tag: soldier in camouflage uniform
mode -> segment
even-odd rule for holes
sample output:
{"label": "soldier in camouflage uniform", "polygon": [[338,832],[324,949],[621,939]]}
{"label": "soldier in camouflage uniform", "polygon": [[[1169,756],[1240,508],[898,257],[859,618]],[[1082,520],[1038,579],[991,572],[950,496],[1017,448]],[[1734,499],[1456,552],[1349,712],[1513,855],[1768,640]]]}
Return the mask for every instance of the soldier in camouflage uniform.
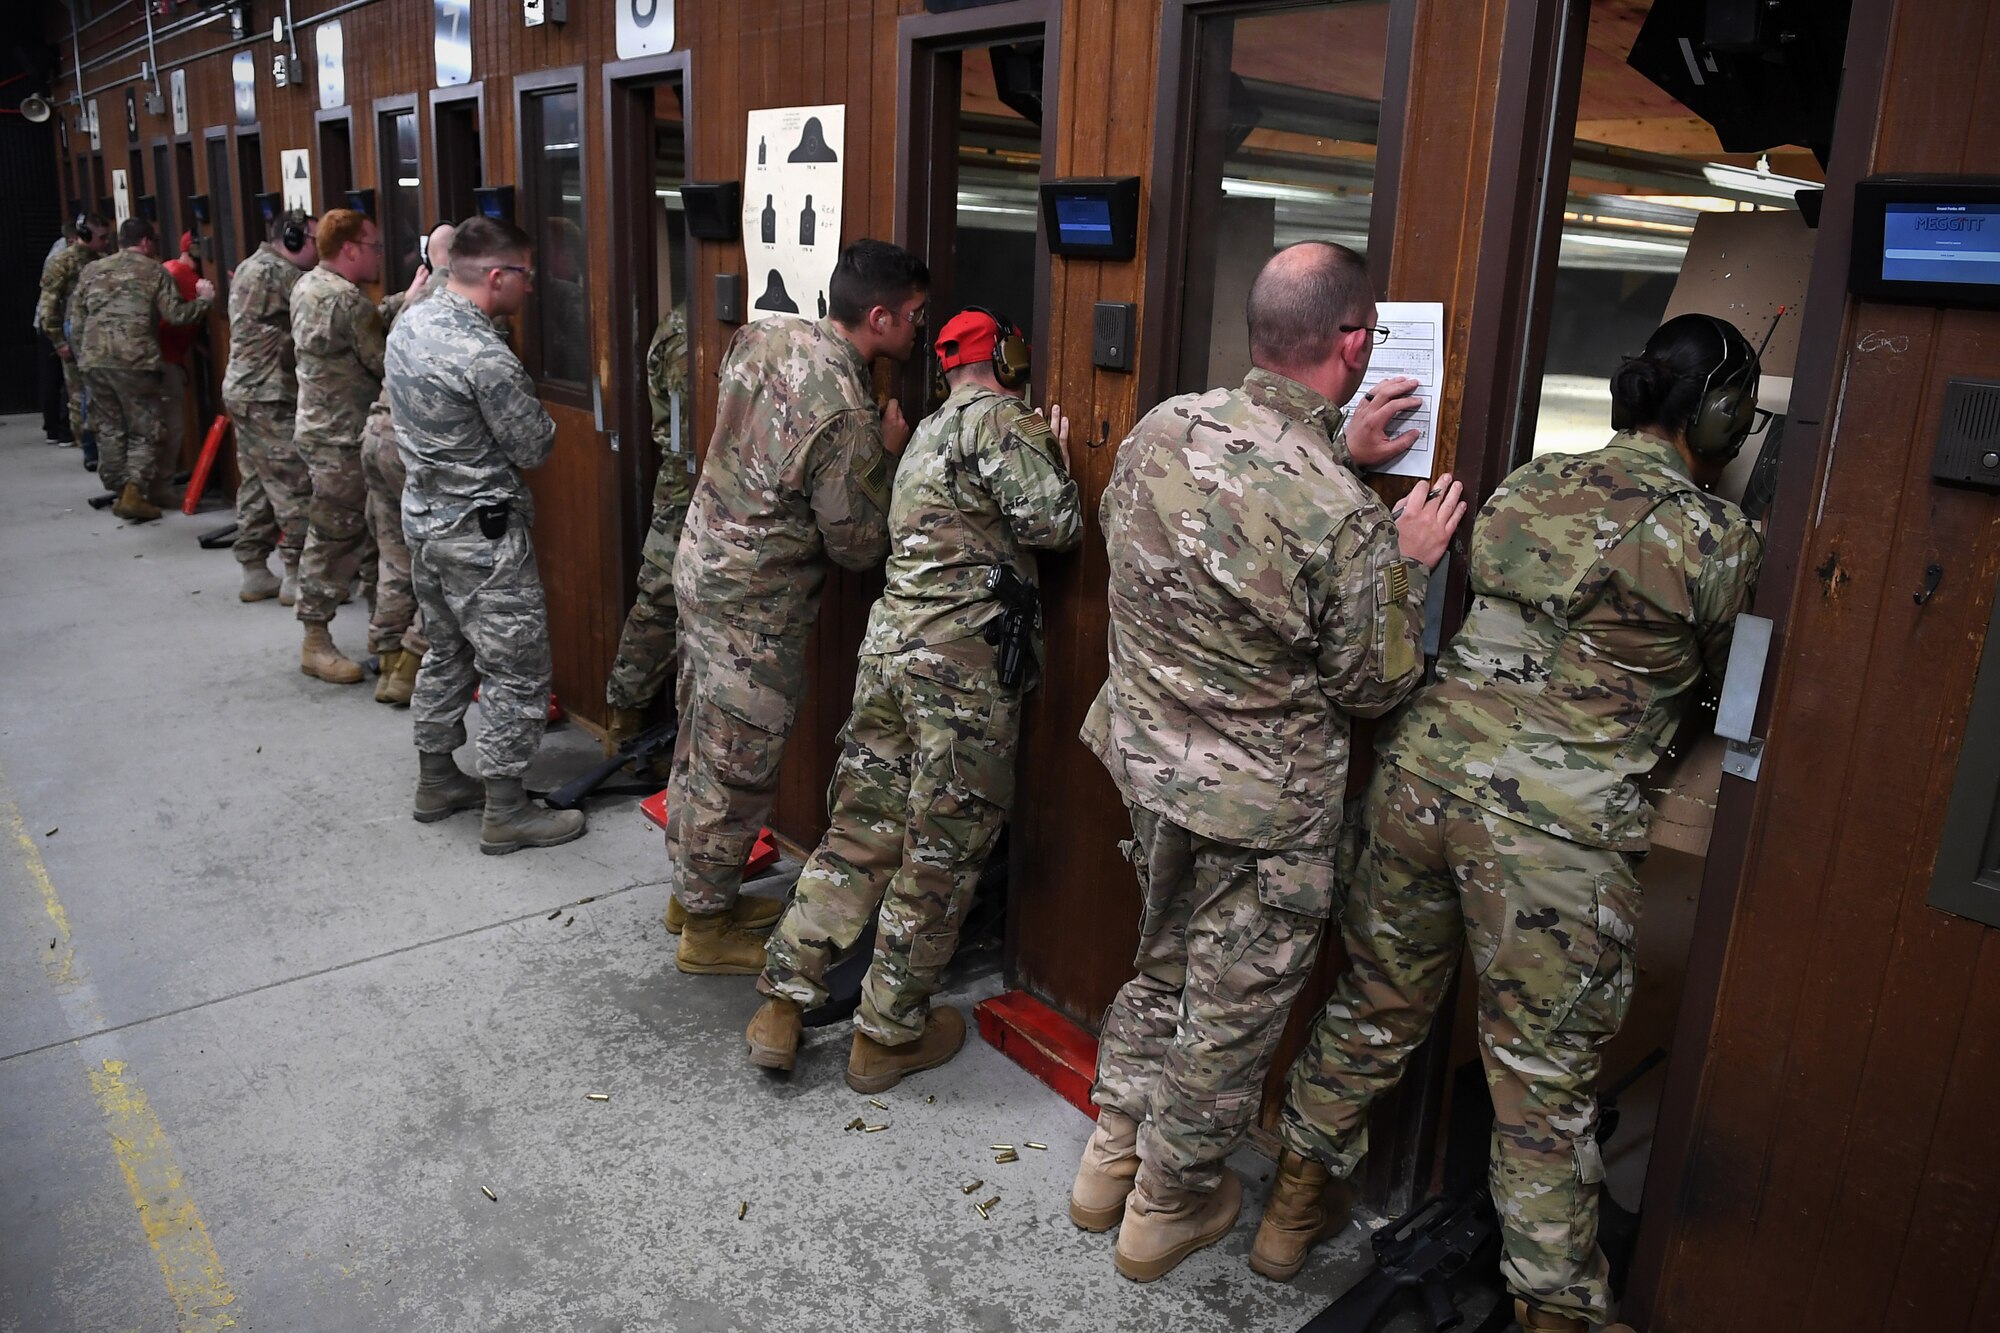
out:
{"label": "soldier in camouflage uniform", "polygon": [[1047,421],[995,376],[994,352],[1003,332],[989,313],[968,310],[943,327],[936,348],[951,391],[944,405],[918,428],[899,462],[890,514],[886,590],[871,612],[831,793],[830,826],[799,878],[793,899],[771,938],[758,989],[768,997],[747,1032],[752,1063],[789,1071],[795,1059],[804,1010],[826,1001],[825,971],[837,952],[853,947],[879,906],[878,942],[863,988],[846,1079],[856,1091],[877,1092],[953,1057],[966,1026],[959,1010],[929,1006],[989,852],[1010,811],[1022,694],[1032,681],[1001,682],[995,645],[984,636],[1004,611],[985,583],[996,567],[1035,582],[1035,550],[1069,551],[1080,541],[1084,521],[1062,443],[1067,427],[1053,406]]}
{"label": "soldier in camouflage uniform", "polygon": [[[414,588],[430,644],[410,702],[421,771],[412,814],[425,823],[484,804],[480,848],[487,855],[566,843],[585,832],[582,811],[546,811],[530,804],[521,780],[545,730],[551,669],[546,603],[530,536],[534,502],[521,471],[544,463],[553,448],[556,430],[524,368],[494,326],[494,318],[518,314],[531,287],[532,255],[528,236],[512,224],[478,216],[456,229],[444,289],[403,311],[388,339],[386,377],[397,438],[407,469],[402,501],[403,528],[411,551]],[[483,783],[458,769],[452,754],[467,739],[463,718],[478,688],[482,722],[477,744]]]}
{"label": "soldier in camouflage uniform", "polygon": [[1126,845],[1143,898],[1137,975],[1116,996],[1102,1027],[1094,1097],[1101,1114],[1076,1176],[1071,1218],[1088,1230],[1121,1225],[1116,1267],[1133,1280],[1153,1280],[1228,1231],[1238,1211],[1241,1184],[1222,1162],[1249,1129],[1267,1066],[1333,905],[1351,717],[1381,715],[1414,688],[1422,668],[1420,637],[1427,578],[1465,507],[1455,483],[1432,494],[1420,485],[1396,521],[1355,474],[1406,449],[1413,437],[1384,433],[1414,381],[1390,380],[1343,425],[1338,405],[1352,395],[1370,360],[1375,310],[1363,261],[1344,247],[1309,242],[1278,253],[1255,281],[1248,306],[1253,369],[1240,387],[1168,399],[1142,419],[1122,445],[1101,508],[1110,567],[1109,673],[1081,732],[1126,799],[1135,837]]}
{"label": "soldier in camouflage uniform", "polygon": [[383,247],[374,222],[358,213],[339,208],[324,215],[317,234],[321,263],[298,282],[291,299],[292,336],[297,350],[298,407],[293,439],[310,472],[312,491],[300,567],[296,613],[305,628],[300,671],[331,684],[359,683],[364,670],[335,648],[328,628],[339,604],[349,596],[367,546],[367,489],[361,461],[361,438],[369,408],[382,388],[385,332],[381,312],[359,286],[379,279]]}
{"label": "soldier in camouflage uniform", "polygon": [[636,599],[626,619],[605,692],[609,718],[604,744],[607,758],[643,726],[643,714],[659,694],[676,659],[677,616],[673,590],[673,561],[691,500],[694,465],[689,384],[688,335],[685,304],[676,304],[660,322],[647,353],[646,370],[658,464],[650,527],[644,543]]}
{"label": "soldier in camouflage uniform", "polygon": [[163,432],[164,372],[158,333],[159,321],[192,325],[206,316],[215,288],[205,279],[196,282],[196,300],[183,300],[174,279],[157,259],[157,238],[148,220],[133,217],[120,226],[121,251],[87,268],[75,284],[68,313],[71,344],[91,396],[100,453],[99,479],[118,496],[113,513],[132,522],[158,519],[163,511],[149,498],[160,457],[158,442]]}
{"label": "soldier in camouflage uniform", "polygon": [[1503,1230],[1503,1270],[1523,1328],[1580,1331],[1611,1317],[1607,1264],[1597,1244],[1597,1196],[1604,1169],[1595,1136],[1601,1052],[1622,1023],[1632,992],[1640,895],[1633,864],[1647,850],[1649,813],[1636,782],[1664,754],[1702,679],[1721,680],[1737,613],[1747,605],[1761,560],[1762,538],[1736,506],[1707,493],[1750,425],[1706,455],[1689,445],[1687,426],[1708,384],[1755,383],[1757,354],[1734,328],[1701,314],[1671,320],[1613,380],[1614,424],[1630,427],[1594,453],[1543,455],[1508,476],[1477,516],[1468,563],[1473,602],[1429,685],[1383,736],[1368,799],[1368,843],[1342,919],[1349,964],[1292,1073],[1281,1128],[1287,1150],[1256,1249],[1284,1278],[1297,1271],[1320,1225],[1307,1201],[1333,1176],[1347,1177],[1366,1150],[1366,1113],[1428,1031],[1463,948],[1475,965],[1477,1034],[1495,1112],[1489,1181]]}
{"label": "soldier in camouflage uniform", "polygon": [[77,219],[77,237],[70,245],[46,259],[42,272],[36,318],[43,335],[49,339],[60,359],[68,402],[68,414],[73,442],[91,445],[94,458],[94,443],[86,439],[86,420],[83,378],[66,330],[70,298],[84,268],[110,251],[115,234],[112,224],[101,215],[89,214]]}
{"label": "soldier in camouflage uniform", "polygon": [[898,404],[878,416],[871,395],[868,364],[878,355],[906,361],[915,349],[928,281],[928,269],[898,247],[866,239],[843,251],[832,276],[828,319],[772,316],[747,325],[734,338],[721,367],[718,416],[676,557],[673,575],[681,630],[677,696],[680,724],[669,785],[667,844],[674,892],[688,916],[675,961],[681,971],[754,975],[763,969],[764,943],[735,916],[744,863],[770,808],[782,753],[804,691],[806,638],[814,625],[828,558],[849,569],[869,569],[885,558],[891,462],[908,437]]}
{"label": "soldier in camouflage uniform", "polygon": [[[297,397],[296,354],[291,325],[291,297],[305,272],[317,266],[316,219],[306,218],[304,243],[298,251],[287,250],[280,238],[267,241],[237,267],[230,281],[228,299],[230,348],[222,388],[222,405],[232,421],[240,478],[236,501],[238,532],[232,551],[243,570],[240,599],[251,603],[277,596],[285,606],[295,604],[298,563],[306,532],[312,480],[294,440]],[[271,574],[267,560],[275,548],[280,554],[284,575],[282,584]]]}
{"label": "soldier in camouflage uniform", "polygon": [[[409,705],[419,667],[428,645],[420,626],[412,580],[411,555],[402,529],[402,497],[407,473],[396,439],[386,381],[368,415],[362,442],[362,461],[368,497],[368,526],[375,539],[377,580],[369,633],[369,649],[380,656],[380,671],[374,700],[394,706]],[[384,300],[383,315],[391,330],[399,317],[446,284],[448,265],[435,270],[420,264],[407,291]],[[426,238],[425,253],[442,265],[456,231],[450,224],[440,224]]]}

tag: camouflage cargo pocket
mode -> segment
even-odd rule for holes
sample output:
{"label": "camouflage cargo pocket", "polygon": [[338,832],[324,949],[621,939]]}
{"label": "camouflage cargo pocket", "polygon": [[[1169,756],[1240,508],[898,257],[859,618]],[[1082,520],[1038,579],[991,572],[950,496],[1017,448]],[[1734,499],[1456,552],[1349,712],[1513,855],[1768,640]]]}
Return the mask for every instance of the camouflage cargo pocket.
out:
{"label": "camouflage cargo pocket", "polygon": [[1552,1016],[1553,1039],[1576,1050],[1598,1047],[1619,1031],[1628,1010],[1636,982],[1634,949],[1637,883],[1629,868],[1602,871],[1596,878],[1592,929],[1578,933],[1596,943],[1596,956],[1588,970],[1583,973],[1573,1001],[1565,1012]]}
{"label": "camouflage cargo pocket", "polygon": [[1258,858],[1256,868],[1258,898],[1266,906],[1321,920],[1329,917],[1340,876],[1331,851],[1307,853],[1295,852],[1266,853]]}
{"label": "camouflage cargo pocket", "polygon": [[705,661],[701,690],[714,707],[749,726],[782,739],[790,734],[803,693],[803,680],[792,680],[791,660],[797,656],[794,646],[781,637],[732,627],[727,632],[729,653]]}
{"label": "camouflage cargo pocket", "polygon": [[941,785],[931,811],[931,823],[960,858],[980,854],[989,846],[1004,818],[1012,796],[1013,771],[1002,757],[969,742],[954,743],[950,750],[951,773],[949,781]]}

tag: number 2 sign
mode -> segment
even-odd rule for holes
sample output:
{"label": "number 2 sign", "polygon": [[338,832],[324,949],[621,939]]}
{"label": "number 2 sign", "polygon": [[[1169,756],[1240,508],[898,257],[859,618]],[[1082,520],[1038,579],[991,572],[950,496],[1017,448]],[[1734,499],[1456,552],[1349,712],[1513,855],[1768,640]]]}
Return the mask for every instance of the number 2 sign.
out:
{"label": "number 2 sign", "polygon": [[674,0],[611,0],[616,10],[616,48],[619,59],[628,59],[643,55],[672,51],[675,44]]}

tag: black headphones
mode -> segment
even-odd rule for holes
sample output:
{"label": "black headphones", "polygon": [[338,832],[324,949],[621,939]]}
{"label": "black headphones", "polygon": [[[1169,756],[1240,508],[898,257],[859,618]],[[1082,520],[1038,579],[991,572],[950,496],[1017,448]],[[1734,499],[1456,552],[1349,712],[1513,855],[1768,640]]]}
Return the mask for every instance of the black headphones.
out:
{"label": "black headphones", "polygon": [[1757,396],[1754,382],[1758,375],[1759,359],[1752,350],[1741,366],[1718,385],[1711,382],[1731,361],[1739,341],[1747,351],[1748,342],[1734,326],[1713,315],[1703,315],[1717,334],[1721,347],[1719,360],[1704,378],[1702,396],[1685,430],[1689,449],[1701,457],[1735,458],[1756,420]]}
{"label": "black headphones", "polygon": [[97,238],[86,214],[79,212],[74,221],[74,226],[79,240],[87,245]]}
{"label": "black headphones", "polygon": [[280,238],[281,244],[288,253],[296,255],[302,250],[307,241],[306,228],[306,215],[302,209],[291,209],[284,214]]}

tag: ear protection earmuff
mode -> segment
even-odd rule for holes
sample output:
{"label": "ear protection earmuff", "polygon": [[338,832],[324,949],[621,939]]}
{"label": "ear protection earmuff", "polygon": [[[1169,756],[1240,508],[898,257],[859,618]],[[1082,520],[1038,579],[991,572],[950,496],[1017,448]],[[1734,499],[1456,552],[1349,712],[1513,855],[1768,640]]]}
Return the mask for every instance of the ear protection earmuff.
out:
{"label": "ear protection earmuff", "polygon": [[976,305],[969,305],[964,309],[986,315],[994,321],[1000,331],[992,350],[991,363],[996,380],[1004,387],[1011,389],[1019,387],[1028,380],[1031,370],[1031,349],[1018,327],[1010,320],[996,311]]}
{"label": "ear protection earmuff", "polygon": [[1690,450],[1701,457],[1732,458],[1738,453],[1755,423],[1757,399],[1755,384],[1759,363],[1754,351],[1720,384],[1711,383],[1733,358],[1737,341],[1749,346],[1737,329],[1715,316],[1704,316],[1715,330],[1721,348],[1716,366],[1705,376],[1701,398],[1687,426],[1686,437]]}
{"label": "ear protection earmuff", "polygon": [[88,220],[87,215],[79,213],[73,222],[80,241],[86,244],[94,242],[96,238],[93,228]]}
{"label": "ear protection earmuff", "polygon": [[283,225],[280,236],[281,243],[288,253],[295,255],[302,250],[307,240],[305,228],[307,221],[302,210],[293,209],[284,214]]}

